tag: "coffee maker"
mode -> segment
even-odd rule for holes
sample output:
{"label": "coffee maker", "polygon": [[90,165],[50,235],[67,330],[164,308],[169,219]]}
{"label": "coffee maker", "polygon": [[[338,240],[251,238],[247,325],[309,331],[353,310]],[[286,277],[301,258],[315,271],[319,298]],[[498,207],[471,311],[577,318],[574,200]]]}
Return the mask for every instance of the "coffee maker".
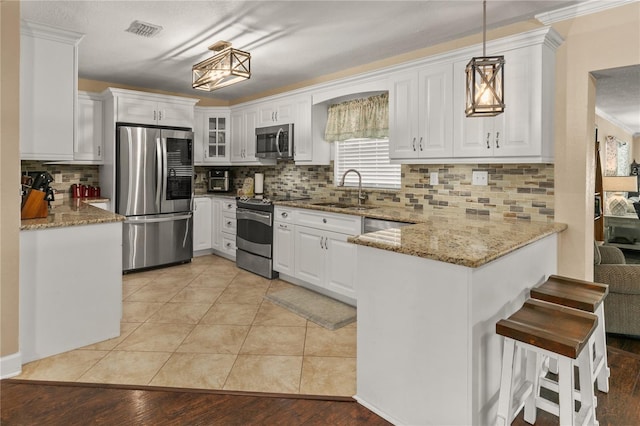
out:
{"label": "coffee maker", "polygon": [[229,169],[213,169],[208,171],[207,188],[207,192],[228,192],[232,189],[230,184],[231,180],[231,174]]}

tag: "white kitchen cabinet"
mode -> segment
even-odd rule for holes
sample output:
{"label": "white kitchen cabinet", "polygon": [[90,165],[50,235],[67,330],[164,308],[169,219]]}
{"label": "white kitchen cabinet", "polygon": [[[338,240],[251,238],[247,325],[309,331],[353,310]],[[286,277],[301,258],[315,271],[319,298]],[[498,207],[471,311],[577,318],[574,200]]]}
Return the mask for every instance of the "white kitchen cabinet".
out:
{"label": "white kitchen cabinet", "polygon": [[389,96],[390,107],[389,116],[389,124],[390,158],[395,160],[436,159],[446,159],[451,157],[453,153],[452,117],[453,68],[451,63],[432,65],[414,70],[402,72],[391,76]]}
{"label": "white kitchen cabinet", "polygon": [[256,141],[255,130],[258,125],[258,110],[256,106],[232,110],[230,119],[231,123],[231,148],[230,157],[232,165],[274,165],[276,160],[259,159],[255,157]]}
{"label": "white kitchen cabinet", "polygon": [[553,49],[545,44],[536,44],[503,52],[505,59],[504,87],[505,93],[505,112],[494,117],[466,117],[464,111],[466,61],[459,61],[454,64],[454,157],[472,160],[482,158],[484,163],[488,158],[500,162],[553,162],[553,134],[555,54]]}
{"label": "white kitchen cabinet", "polygon": [[223,200],[217,197],[210,197],[211,203],[211,248],[215,251],[220,251],[222,247],[221,222],[222,206]]}
{"label": "white kitchen cabinet", "polygon": [[100,164],[102,160],[103,148],[103,99],[101,95],[96,93],[82,92],[78,92],[77,108],[78,112],[77,117],[77,128],[74,146],[74,160],[93,163]]}
{"label": "white kitchen cabinet", "polygon": [[289,278],[293,282],[310,287],[318,291],[326,290],[329,295],[340,298],[347,303],[356,303],[355,281],[356,277],[353,265],[356,260],[356,246],[347,242],[348,236],[362,234],[362,218],[358,216],[323,212],[306,209],[299,209],[276,206],[274,214],[274,269],[282,274],[281,278],[285,279]]}
{"label": "white kitchen cabinet", "polygon": [[193,129],[194,125],[194,105],[198,100],[196,99],[134,91],[130,90],[110,88],[106,90],[115,98],[115,122],[181,127]]}
{"label": "white kitchen cabinet", "polygon": [[324,140],[324,128],[326,124],[327,111],[320,106],[312,106],[311,101],[311,97],[307,95],[298,98],[295,102],[294,139],[294,160],[297,165],[328,165],[330,162],[331,144]]}
{"label": "white kitchen cabinet", "polygon": [[295,119],[295,109],[296,105],[292,99],[288,98],[284,100],[272,101],[265,102],[258,105],[258,127],[265,127],[273,125],[293,123]]}
{"label": "white kitchen cabinet", "polygon": [[230,165],[230,113],[228,108],[214,107],[195,107],[195,114],[194,141],[194,159],[196,165]]}
{"label": "white kitchen cabinet", "polygon": [[74,142],[76,122],[78,44],[84,35],[77,33],[22,20],[20,37],[20,158],[28,160],[72,161],[74,158]]}
{"label": "white kitchen cabinet", "polygon": [[210,250],[212,247],[212,203],[210,198],[206,197],[196,197],[194,200],[193,223],[193,249],[194,253],[203,250]]}

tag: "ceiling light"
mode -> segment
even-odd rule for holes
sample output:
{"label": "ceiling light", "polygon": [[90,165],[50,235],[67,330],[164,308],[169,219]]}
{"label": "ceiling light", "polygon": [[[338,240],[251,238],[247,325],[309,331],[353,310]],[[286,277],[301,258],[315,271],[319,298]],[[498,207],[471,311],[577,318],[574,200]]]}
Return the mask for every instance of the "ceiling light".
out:
{"label": "ceiling light", "polygon": [[473,117],[494,116],[504,112],[504,89],[503,85],[504,79],[504,56],[486,56],[486,0],[483,0],[483,57],[473,57],[466,67],[466,104],[465,113],[467,117]]}
{"label": "ceiling light", "polygon": [[231,43],[221,40],[208,48],[216,53],[216,55],[193,66],[192,72],[193,78],[192,88],[200,90],[212,91],[250,78],[251,74],[250,69],[250,63],[251,55],[243,51],[231,48]]}

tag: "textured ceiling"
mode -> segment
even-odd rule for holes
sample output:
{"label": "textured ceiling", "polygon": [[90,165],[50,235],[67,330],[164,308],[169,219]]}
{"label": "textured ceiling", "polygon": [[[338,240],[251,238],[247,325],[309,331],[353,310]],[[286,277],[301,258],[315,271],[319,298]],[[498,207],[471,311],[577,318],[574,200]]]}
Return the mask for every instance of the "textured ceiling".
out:
{"label": "textured ceiling", "polygon": [[[176,1],[40,1],[22,0],[21,5],[21,18],[86,34],[80,45],[79,76],[83,78],[233,101],[422,48],[482,31],[482,2],[478,0],[435,1]],[[209,93],[191,89],[191,65],[212,56],[206,47],[220,40],[231,41],[236,48],[248,51],[252,54],[252,76],[250,80]],[[487,1],[487,25],[489,29],[533,18],[536,14],[579,3],[584,0],[555,0],[525,1]],[[161,26],[163,30],[153,38],[140,37],[125,31],[134,19]]]}

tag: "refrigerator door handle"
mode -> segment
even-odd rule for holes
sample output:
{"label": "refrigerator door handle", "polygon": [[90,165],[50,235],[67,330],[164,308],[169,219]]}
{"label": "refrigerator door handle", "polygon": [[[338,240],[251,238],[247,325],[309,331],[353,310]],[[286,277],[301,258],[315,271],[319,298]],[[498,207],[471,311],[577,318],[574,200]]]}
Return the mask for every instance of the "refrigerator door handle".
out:
{"label": "refrigerator door handle", "polygon": [[163,160],[161,140],[160,138],[156,138],[156,174],[157,180],[156,185],[155,204],[157,208],[157,211],[161,212],[161,199],[163,180]]}
{"label": "refrigerator door handle", "polygon": [[[125,223],[132,224],[139,224],[154,223],[169,222],[179,220],[189,219],[193,216],[190,213],[185,215],[180,215],[167,217],[155,218],[144,218],[130,217],[126,218]],[[186,241],[186,236],[185,239]]]}
{"label": "refrigerator door handle", "polygon": [[[187,243],[187,239],[189,234],[189,225],[190,221],[187,221],[186,226],[185,233],[184,235],[183,242],[182,246],[185,247]],[[190,217],[191,217],[191,214],[187,216]]]}
{"label": "refrigerator door handle", "polygon": [[161,200],[160,211],[164,213],[166,208],[166,205],[163,209],[162,203],[167,200],[167,186],[169,174],[168,166],[167,153],[167,136],[161,132],[160,141],[161,150],[162,158],[162,169],[164,178],[162,182],[161,191]]}

